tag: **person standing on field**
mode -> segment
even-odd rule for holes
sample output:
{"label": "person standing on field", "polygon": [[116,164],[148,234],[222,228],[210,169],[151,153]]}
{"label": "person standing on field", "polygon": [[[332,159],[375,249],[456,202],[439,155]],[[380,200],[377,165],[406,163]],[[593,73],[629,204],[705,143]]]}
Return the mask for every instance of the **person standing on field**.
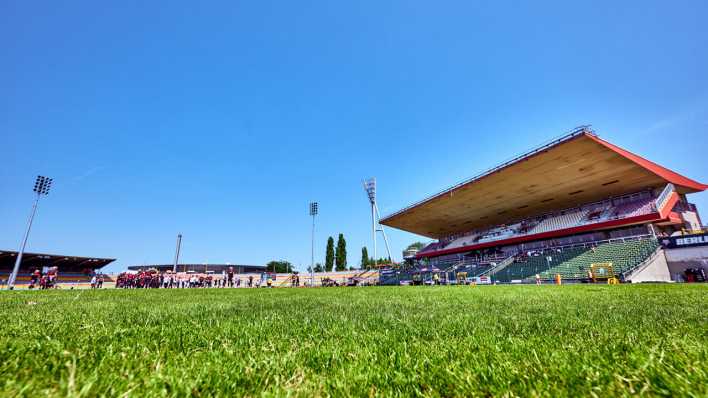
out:
{"label": "person standing on field", "polygon": [[233,267],[230,266],[228,269],[227,278],[227,282],[229,288],[233,287],[234,271]]}

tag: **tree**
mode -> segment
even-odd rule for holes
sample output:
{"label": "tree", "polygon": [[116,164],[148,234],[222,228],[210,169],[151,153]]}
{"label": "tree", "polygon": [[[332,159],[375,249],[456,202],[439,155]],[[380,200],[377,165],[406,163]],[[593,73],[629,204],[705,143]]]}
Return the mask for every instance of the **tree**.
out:
{"label": "tree", "polygon": [[337,245],[336,250],[335,259],[336,271],[343,271],[347,269],[347,261],[346,242],[341,232],[338,237]]}
{"label": "tree", "polygon": [[324,268],[321,263],[316,263],[314,268],[314,272],[323,272],[324,270]]}
{"label": "tree", "polygon": [[415,249],[420,250],[426,246],[424,243],[418,241],[409,245],[406,249],[407,250]]}
{"label": "tree", "polygon": [[334,259],[335,255],[334,250],[334,241],[331,235],[328,239],[326,247],[325,266],[324,266],[326,271],[328,272],[332,271],[334,264]]}
{"label": "tree", "polygon": [[266,264],[266,269],[268,272],[283,273],[289,273],[293,272],[293,268],[291,263],[284,260],[278,261],[271,261]]}
{"label": "tree", "polygon": [[363,269],[369,269],[369,260],[368,251],[366,247],[362,247],[360,268]]}
{"label": "tree", "polygon": [[[392,263],[391,259],[390,258],[386,258],[380,257],[376,262],[377,265],[388,264]],[[372,256],[369,260],[369,264],[371,268],[374,268],[375,260]]]}

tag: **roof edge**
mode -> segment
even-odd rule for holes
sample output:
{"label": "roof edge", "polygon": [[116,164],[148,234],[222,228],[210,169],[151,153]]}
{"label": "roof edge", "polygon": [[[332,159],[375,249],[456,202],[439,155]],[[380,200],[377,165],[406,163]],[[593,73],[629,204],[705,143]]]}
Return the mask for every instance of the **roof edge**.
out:
{"label": "roof edge", "polygon": [[506,168],[556,146],[582,136],[596,137],[596,135],[589,125],[582,125],[574,129],[558,138],[555,138],[529,151],[515,157],[496,166],[486,170],[474,176],[432,195],[426,197],[382,218],[379,222],[385,225],[386,221],[391,219],[410,210],[432,201],[446,194],[453,192],[462,187],[482,179],[487,176]]}
{"label": "roof edge", "polygon": [[[112,262],[118,260],[115,258],[93,257],[80,256],[72,255],[66,255],[45,253],[25,252],[24,251],[23,256],[42,256],[59,257],[77,259],[88,259],[95,260],[110,261]],[[19,252],[16,250],[0,250],[0,253],[14,253],[16,256]]]}
{"label": "roof edge", "polygon": [[696,192],[704,191],[708,189],[708,185],[700,183],[653,162],[604,140],[595,135],[590,135],[589,137],[600,145],[604,146],[623,157],[631,161],[645,169],[675,185],[681,186],[692,190]]}

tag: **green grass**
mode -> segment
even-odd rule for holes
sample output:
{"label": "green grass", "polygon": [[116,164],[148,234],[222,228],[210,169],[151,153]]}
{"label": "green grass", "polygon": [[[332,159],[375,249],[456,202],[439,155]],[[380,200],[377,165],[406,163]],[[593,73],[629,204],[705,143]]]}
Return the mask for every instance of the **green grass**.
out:
{"label": "green grass", "polygon": [[597,286],[395,287],[308,289],[114,290],[95,291],[1,292],[0,297],[0,396],[191,396],[232,395],[319,396],[605,396],[628,395],[708,396],[708,285],[645,285]]}

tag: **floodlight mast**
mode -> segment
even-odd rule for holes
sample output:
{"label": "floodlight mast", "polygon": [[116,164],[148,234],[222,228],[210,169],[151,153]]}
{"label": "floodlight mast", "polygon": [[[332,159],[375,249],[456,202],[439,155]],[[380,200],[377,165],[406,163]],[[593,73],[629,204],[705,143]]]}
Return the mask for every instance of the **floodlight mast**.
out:
{"label": "floodlight mast", "polygon": [[178,233],[177,238],[177,242],[175,258],[173,268],[173,273],[177,273],[177,269],[179,258],[181,246],[182,235]]}
{"label": "floodlight mast", "polygon": [[374,265],[376,267],[378,259],[377,258],[376,225],[375,218],[376,188],[376,179],[373,177],[363,182],[364,188],[366,192],[371,206],[372,236],[373,243]]}
{"label": "floodlight mast", "polygon": [[18,272],[21,265],[22,259],[29,235],[38,204],[41,195],[48,195],[53,179],[42,176],[37,176],[33,190],[36,194],[32,209],[26,230],[18,252],[18,255],[12,272],[8,280],[8,289],[12,290],[14,287]]}
{"label": "floodlight mast", "polygon": [[309,213],[312,218],[311,249],[311,266],[310,270],[311,276],[311,287],[314,287],[314,249],[315,221],[315,217],[318,213],[318,202],[311,202],[309,208]]}
{"label": "floodlight mast", "polygon": [[388,240],[383,227],[380,223],[380,216],[376,200],[376,179],[372,177],[362,183],[367,194],[371,206],[372,228],[373,251],[374,255],[374,266],[377,266],[378,262],[377,253],[377,245],[376,232],[382,232],[389,260],[391,256]]}

